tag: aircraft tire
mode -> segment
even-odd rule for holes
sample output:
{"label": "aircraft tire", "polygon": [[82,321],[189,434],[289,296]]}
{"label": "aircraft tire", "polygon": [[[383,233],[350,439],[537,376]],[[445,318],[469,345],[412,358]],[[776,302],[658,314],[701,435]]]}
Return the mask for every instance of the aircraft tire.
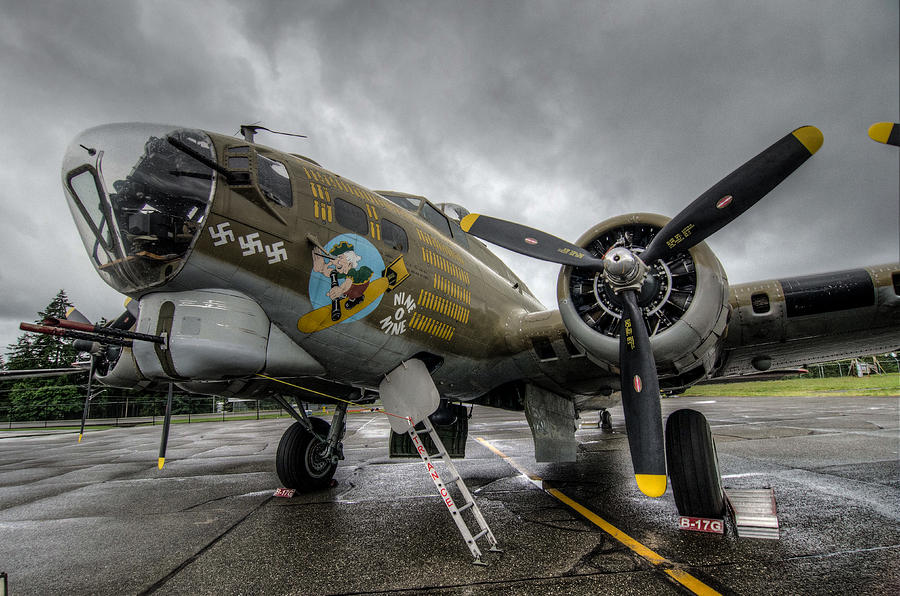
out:
{"label": "aircraft tire", "polygon": [[[276,471],[284,487],[304,492],[318,490],[328,487],[338,464],[325,460],[321,455],[326,446],[297,421],[286,430],[281,439],[276,454]],[[317,434],[324,437],[328,435],[330,424],[320,418],[310,418],[310,423]]]}
{"label": "aircraft tire", "polygon": [[677,509],[680,515],[693,517],[722,518],[725,511],[725,503],[715,446],[709,424],[701,412],[688,409],[681,409],[672,413],[666,422],[665,435],[668,472]]}

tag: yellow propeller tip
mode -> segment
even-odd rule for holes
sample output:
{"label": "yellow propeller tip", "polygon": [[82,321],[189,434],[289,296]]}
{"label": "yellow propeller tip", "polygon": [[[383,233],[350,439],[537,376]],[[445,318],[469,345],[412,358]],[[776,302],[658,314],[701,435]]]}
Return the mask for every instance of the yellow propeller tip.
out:
{"label": "yellow propeller tip", "polygon": [[81,432],[78,437],[78,442],[80,443],[82,440],[82,436],[83,436]]}
{"label": "yellow propeller tip", "polygon": [[655,498],[660,497],[665,493],[667,485],[667,477],[665,474],[661,475],[643,474],[636,474],[635,476],[638,486],[642,493],[647,496]]}
{"label": "yellow propeller tip", "polygon": [[895,125],[891,122],[880,122],[873,124],[869,127],[868,132],[869,137],[878,142],[887,144],[891,134],[892,130]]}
{"label": "yellow propeller tip", "polygon": [[813,126],[804,126],[794,131],[793,135],[804,145],[811,155],[816,153],[821,147],[824,141],[824,137],[821,131],[817,128]]}
{"label": "yellow propeller tip", "polygon": [[163,467],[165,462],[165,458],[164,457],[160,457],[159,459],[158,457],[158,468],[160,471]]}
{"label": "yellow propeller tip", "polygon": [[480,214],[467,214],[460,222],[460,226],[465,232],[469,232],[472,226],[478,218]]}

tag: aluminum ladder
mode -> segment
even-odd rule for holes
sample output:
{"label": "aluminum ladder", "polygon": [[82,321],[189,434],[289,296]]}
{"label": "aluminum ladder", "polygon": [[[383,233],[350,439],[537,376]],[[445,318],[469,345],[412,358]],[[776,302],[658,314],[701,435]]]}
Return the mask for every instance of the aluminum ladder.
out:
{"label": "aluminum ladder", "polygon": [[[418,430],[412,425],[407,431],[442,499],[449,511],[473,557],[473,564],[484,566],[488,565],[481,560],[482,554],[477,542],[480,539],[486,537],[490,545],[490,552],[502,552],[497,545],[497,541],[470,492],[462,479],[429,419],[425,417],[422,422],[424,429]],[[442,477],[434,464],[434,460],[419,437],[424,434],[428,434],[437,450],[436,457],[441,459],[445,467],[444,473],[450,476],[446,478]],[[462,514],[470,509],[479,528],[478,533],[473,535]],[[449,490],[448,485],[455,485],[465,503],[458,507]]]}

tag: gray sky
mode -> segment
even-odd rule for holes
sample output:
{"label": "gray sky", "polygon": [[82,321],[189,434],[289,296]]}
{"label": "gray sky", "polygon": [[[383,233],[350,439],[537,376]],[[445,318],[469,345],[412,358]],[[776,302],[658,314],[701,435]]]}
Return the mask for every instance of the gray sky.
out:
{"label": "gray sky", "polygon": [[[309,140],[264,136],[260,142],[311,156],[326,167],[366,186],[422,194],[437,202],[457,202],[476,212],[513,219],[573,241],[592,224],[625,212],[651,211],[671,216],[729,172],[797,126],[812,123],[825,133],[824,148],[767,198],[709,241],[734,283],[898,260],[898,151],[867,139],[866,128],[876,121],[900,121],[897,0],[810,0],[543,2],[293,2],[60,2],[0,0],[0,111],[7,141],[0,146],[0,237],[5,257],[0,272],[0,352],[19,335],[18,321],[30,321],[61,287],[92,320],[122,311],[122,300],[92,269],[65,204],[58,170],[68,142],[83,129],[111,121],[150,121],[234,134],[241,123],[258,121],[271,128],[308,134]],[[497,250],[549,308],[554,306],[557,268]]]}

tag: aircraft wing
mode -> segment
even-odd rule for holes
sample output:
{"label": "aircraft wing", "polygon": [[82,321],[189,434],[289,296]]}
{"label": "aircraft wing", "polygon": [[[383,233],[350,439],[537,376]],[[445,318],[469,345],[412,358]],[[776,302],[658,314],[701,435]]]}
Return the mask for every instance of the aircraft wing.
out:
{"label": "aircraft wing", "polygon": [[824,362],[857,356],[900,351],[900,262],[837,272],[755,282],[731,286],[730,302],[732,313],[723,347],[722,364],[715,376],[730,376],[775,369],[798,367],[817,362]]}

